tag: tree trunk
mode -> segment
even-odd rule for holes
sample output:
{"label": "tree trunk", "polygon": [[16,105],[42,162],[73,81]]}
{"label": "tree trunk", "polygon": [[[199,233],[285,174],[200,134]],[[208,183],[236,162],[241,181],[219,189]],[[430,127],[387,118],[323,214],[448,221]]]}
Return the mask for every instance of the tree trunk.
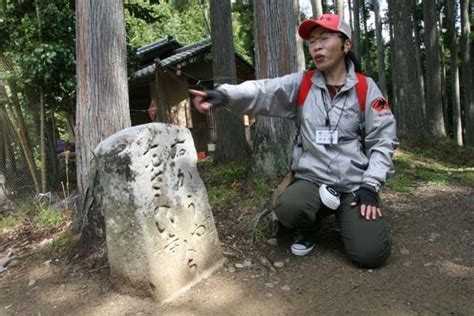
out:
{"label": "tree trunk", "polygon": [[335,10],[336,14],[339,15],[343,20],[344,18],[344,0],[334,0]]}
{"label": "tree trunk", "polygon": [[394,29],[393,22],[393,18],[392,14],[389,10],[388,13],[389,27],[390,49],[390,72],[391,90],[392,94],[389,102],[392,106],[392,108],[396,117],[399,117],[398,108],[397,103],[398,105],[397,89],[395,76],[395,72],[396,70],[394,66],[395,64],[395,54],[393,30]]}
{"label": "tree trunk", "polygon": [[[210,3],[212,42],[213,70],[214,84],[228,83],[232,84],[236,82],[236,74],[235,53],[234,49],[231,12],[231,0],[211,0]],[[240,117],[224,108],[216,108],[216,125],[217,133],[216,150],[214,156],[214,163],[223,163],[234,160],[243,159],[246,155],[246,146],[245,129],[241,117]]]}
{"label": "tree trunk", "polygon": [[[256,74],[259,79],[279,76],[293,72],[297,70],[297,58],[295,49],[298,7],[297,1],[281,1],[264,0],[254,1],[256,48]],[[257,116],[252,172],[252,176],[271,177],[280,176],[288,172],[294,137],[296,131],[294,122],[286,119]]]}
{"label": "tree trunk", "polygon": [[444,127],[441,79],[442,79],[440,58],[439,54],[440,50],[438,39],[437,21],[438,17],[436,3],[435,1],[423,1],[424,31],[424,41],[426,49],[426,113],[429,127],[432,134],[436,137],[442,137],[446,136],[445,125]]}
{"label": "tree trunk", "polygon": [[398,103],[397,103],[399,116],[398,119],[399,135],[411,138],[420,139],[427,139],[431,136],[428,131],[427,124],[422,111],[421,104],[421,90],[417,73],[412,70],[416,68],[415,59],[407,57],[415,55],[413,35],[413,25],[411,19],[411,6],[407,6],[396,0],[388,0],[389,6],[391,12],[394,25],[394,34],[393,38],[395,53],[392,71],[394,71],[397,88]]}
{"label": "tree trunk", "polygon": [[322,15],[323,13],[323,11],[322,0],[311,0],[312,9],[313,15],[313,19],[315,19]]}
{"label": "tree trunk", "polygon": [[468,145],[474,145],[474,94],[472,91],[472,70],[471,59],[470,31],[469,8],[469,0],[461,0],[461,26],[462,30],[461,35],[461,54],[462,62],[461,60],[462,88],[462,98],[465,116],[465,143]]}
{"label": "tree trunk", "polygon": [[352,0],[348,0],[348,4],[349,18],[349,25],[351,26],[351,30],[354,30],[353,12]]}
{"label": "tree trunk", "polygon": [[4,112],[3,108],[3,104],[0,103],[0,174],[6,175],[7,166],[6,163],[6,156],[7,146],[6,139],[7,131],[6,118],[4,118],[5,113]]}
{"label": "tree trunk", "polygon": [[361,51],[360,28],[360,0],[350,0],[353,1],[354,23],[353,34],[352,39],[353,47],[353,51],[358,61],[361,62]]}
{"label": "tree trunk", "polygon": [[364,0],[362,7],[363,23],[365,35],[364,45],[365,61],[365,73],[370,76],[374,75],[373,74],[372,61],[372,59],[370,55],[371,46],[368,29],[368,25],[367,22],[368,18],[367,16],[369,12],[368,11],[366,5]]}
{"label": "tree trunk", "polygon": [[[131,125],[129,107],[126,55],[126,43],[123,0],[76,0],[76,63],[77,85],[76,128],[76,165],[78,193],[86,199],[90,197],[93,190],[92,184],[95,172],[91,167],[93,160],[93,151],[99,142],[120,130]],[[91,208],[87,200],[75,216],[75,226],[81,228],[83,241],[93,242],[103,237],[103,218],[99,210],[93,202]]]}
{"label": "tree trunk", "polygon": [[384,46],[382,34],[382,25],[380,17],[380,9],[378,0],[373,0],[373,8],[375,15],[376,38],[377,42],[377,50],[378,72],[378,84],[380,88],[382,93],[386,98],[388,97],[387,92],[385,73],[385,63]]}
{"label": "tree trunk", "polygon": [[451,59],[451,75],[452,89],[451,98],[453,113],[453,136],[457,145],[461,146],[463,145],[462,130],[462,125],[460,101],[459,71],[458,67],[457,46],[457,39],[455,27],[455,11],[456,7],[455,0],[447,0],[447,13],[446,17],[447,31],[447,35]]}
{"label": "tree trunk", "polygon": [[421,56],[420,43],[421,43],[420,36],[420,30],[419,21],[417,20],[415,12],[416,12],[417,0],[413,0],[413,10],[412,15],[413,25],[415,40],[415,51],[416,69],[418,74],[419,82],[421,89],[421,98],[423,115],[426,117],[425,89],[424,78],[424,74],[422,66]]}
{"label": "tree trunk", "polygon": [[[7,80],[7,84],[10,90],[10,102],[11,106],[6,107],[7,111],[10,115],[9,119],[11,123],[14,128],[16,134],[26,162],[34,187],[36,193],[40,193],[40,185],[38,179],[36,167],[34,160],[33,153],[28,136],[26,123],[25,122],[22,111],[21,106],[18,99],[18,95],[16,83],[13,79]],[[0,60],[5,68],[6,69],[10,69],[4,57],[0,56]],[[13,124],[15,121],[16,125]],[[8,111],[9,107],[10,111]]]}
{"label": "tree trunk", "polygon": [[41,168],[40,166],[41,174],[41,192],[47,192],[46,160],[46,154],[45,131],[45,113],[44,94],[42,89],[40,86],[39,90],[40,98],[40,135],[40,154]]}

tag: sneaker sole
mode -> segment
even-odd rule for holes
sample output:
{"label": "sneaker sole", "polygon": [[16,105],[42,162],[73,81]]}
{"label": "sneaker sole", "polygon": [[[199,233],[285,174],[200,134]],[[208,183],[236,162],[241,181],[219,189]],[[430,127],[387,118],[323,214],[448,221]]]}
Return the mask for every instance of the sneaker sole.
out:
{"label": "sneaker sole", "polygon": [[314,244],[312,247],[305,249],[298,249],[293,247],[292,245],[291,250],[291,251],[294,255],[299,256],[304,256],[308,254],[314,249]]}

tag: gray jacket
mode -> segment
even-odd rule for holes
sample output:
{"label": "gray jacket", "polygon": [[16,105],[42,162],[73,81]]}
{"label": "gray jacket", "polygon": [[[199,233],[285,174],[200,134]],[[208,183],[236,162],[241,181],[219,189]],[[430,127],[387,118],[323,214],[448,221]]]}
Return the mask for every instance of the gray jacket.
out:
{"label": "gray jacket", "polygon": [[[396,121],[377,86],[372,79],[367,78],[368,90],[366,100],[365,113],[361,112],[355,86],[358,81],[351,62],[346,82],[338,94],[331,100],[322,72],[316,71],[312,78],[313,84],[303,106],[296,106],[297,96],[304,72],[294,73],[278,78],[250,81],[237,85],[223,84],[217,88],[228,96],[228,107],[234,112],[282,117],[295,119],[299,122],[300,132],[293,151],[293,160],[291,168],[296,178],[303,179],[319,184],[328,184],[340,192],[350,192],[358,189],[361,184],[365,183],[379,188],[394,171],[392,158],[394,150],[398,143],[396,136]],[[316,130],[338,130],[338,143],[334,145],[320,144],[316,142]],[[330,126],[325,125],[329,116]]]}

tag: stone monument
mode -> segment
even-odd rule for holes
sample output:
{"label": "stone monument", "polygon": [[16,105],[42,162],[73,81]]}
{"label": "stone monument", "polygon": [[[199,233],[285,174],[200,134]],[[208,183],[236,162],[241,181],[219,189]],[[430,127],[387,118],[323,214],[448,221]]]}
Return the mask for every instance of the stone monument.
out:
{"label": "stone monument", "polygon": [[150,295],[160,302],[169,301],[219,268],[224,261],[205,187],[196,168],[197,157],[191,133],[188,129],[161,123],[153,123],[125,129],[109,137],[98,145],[95,151],[98,169],[98,178],[97,193],[100,197],[105,216],[107,249],[112,282],[119,287],[140,295]]}

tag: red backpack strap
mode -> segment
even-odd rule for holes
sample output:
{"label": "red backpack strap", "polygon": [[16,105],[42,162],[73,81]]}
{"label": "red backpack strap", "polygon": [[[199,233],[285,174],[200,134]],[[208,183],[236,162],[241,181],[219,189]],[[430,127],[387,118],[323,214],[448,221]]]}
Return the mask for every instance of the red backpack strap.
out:
{"label": "red backpack strap", "polygon": [[363,74],[356,72],[356,76],[358,80],[358,82],[355,86],[359,102],[359,104],[361,112],[365,112],[365,108],[367,93],[368,87],[366,78]]}
{"label": "red backpack strap", "polygon": [[[316,69],[312,69],[304,73],[303,79],[300,85],[297,98],[297,106],[303,106],[303,105],[310,90],[312,85],[311,79]],[[361,112],[365,112],[365,107],[368,88],[367,81],[366,77],[363,74],[356,72],[356,76],[359,82],[355,86]]]}
{"label": "red backpack strap", "polygon": [[300,85],[297,98],[297,106],[303,106],[303,105],[310,90],[312,85],[312,83],[311,79],[316,69],[311,69],[313,70],[306,71],[304,74],[303,79]]}

